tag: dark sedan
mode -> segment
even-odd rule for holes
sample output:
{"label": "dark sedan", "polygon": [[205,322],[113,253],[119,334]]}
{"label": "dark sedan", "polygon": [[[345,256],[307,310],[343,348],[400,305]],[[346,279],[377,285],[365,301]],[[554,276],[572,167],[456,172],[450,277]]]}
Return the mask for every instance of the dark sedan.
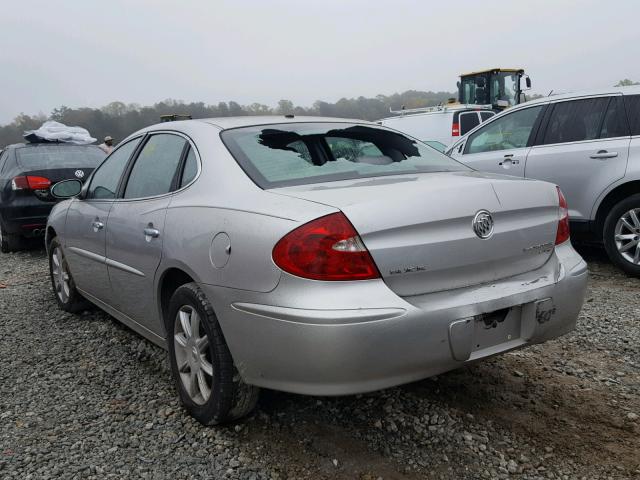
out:
{"label": "dark sedan", "polygon": [[50,194],[50,186],[61,180],[73,178],[77,178],[84,181],[90,174],[105,158],[105,153],[94,145],[76,145],[61,143],[28,143],[7,146],[0,155],[0,250],[5,253],[20,249],[24,244],[26,239],[44,236],[46,222],[50,211],[57,200]]}

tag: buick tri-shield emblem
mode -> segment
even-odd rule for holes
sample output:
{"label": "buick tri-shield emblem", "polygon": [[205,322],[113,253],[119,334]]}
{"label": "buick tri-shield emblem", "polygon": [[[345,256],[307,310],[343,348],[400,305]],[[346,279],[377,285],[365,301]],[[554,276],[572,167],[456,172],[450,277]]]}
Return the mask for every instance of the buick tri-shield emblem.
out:
{"label": "buick tri-shield emblem", "polygon": [[76,177],[80,179],[83,178],[85,174],[83,170],[76,170],[74,173]]}
{"label": "buick tri-shield emblem", "polygon": [[480,210],[475,216],[472,225],[473,230],[478,237],[482,239],[486,239],[490,237],[493,233],[494,223],[493,219],[491,215],[488,211],[484,210]]}

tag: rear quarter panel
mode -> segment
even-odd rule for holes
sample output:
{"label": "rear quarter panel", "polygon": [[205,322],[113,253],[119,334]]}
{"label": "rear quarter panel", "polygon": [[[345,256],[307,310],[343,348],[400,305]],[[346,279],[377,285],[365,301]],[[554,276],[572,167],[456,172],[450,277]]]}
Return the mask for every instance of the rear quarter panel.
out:
{"label": "rear quarter panel", "polygon": [[[333,213],[336,209],[307,201],[285,197],[262,190],[250,180],[220,140],[218,129],[209,125],[195,125],[188,133],[197,147],[201,162],[201,174],[191,186],[175,194],[167,211],[163,249],[163,257],[157,277],[161,278],[163,272],[172,267],[180,268],[188,273],[198,282],[235,289],[266,292],[275,288],[279,280],[281,271],[272,261],[272,250],[276,242],[287,233],[298,226],[320,216]],[[229,245],[230,253],[225,251]]]}

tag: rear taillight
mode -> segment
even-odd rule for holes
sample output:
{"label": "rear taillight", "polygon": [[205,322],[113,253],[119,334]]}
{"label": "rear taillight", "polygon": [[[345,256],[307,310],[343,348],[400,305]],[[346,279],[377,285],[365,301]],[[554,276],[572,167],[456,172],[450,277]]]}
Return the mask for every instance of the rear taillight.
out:
{"label": "rear taillight", "polygon": [[558,245],[568,240],[570,236],[569,217],[568,205],[564,196],[559,187],[557,189],[559,200],[559,217],[556,237],[555,244]]}
{"label": "rear taillight", "polygon": [[459,125],[458,123],[453,123],[452,126],[452,136],[460,136],[460,132]]}
{"label": "rear taillight", "polygon": [[342,213],[335,213],[314,220],[295,229],[278,241],[273,251],[273,259],[277,266],[286,272],[300,277],[317,280],[335,281],[375,279],[381,276],[371,256],[354,227]]}
{"label": "rear taillight", "polygon": [[51,182],[48,178],[37,176],[18,176],[13,178],[11,184],[13,190],[42,190],[47,189],[51,186]]}

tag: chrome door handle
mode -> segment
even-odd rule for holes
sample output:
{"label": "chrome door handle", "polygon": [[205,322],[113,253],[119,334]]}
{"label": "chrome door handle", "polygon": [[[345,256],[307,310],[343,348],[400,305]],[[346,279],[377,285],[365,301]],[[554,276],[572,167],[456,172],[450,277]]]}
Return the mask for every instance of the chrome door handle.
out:
{"label": "chrome door handle", "polygon": [[154,228],[146,228],[145,227],[144,232],[145,237],[157,238],[160,235],[160,231]]}
{"label": "chrome door handle", "polygon": [[613,158],[618,156],[618,152],[608,152],[605,150],[600,150],[596,153],[591,155],[590,158],[595,159],[604,159]]}
{"label": "chrome door handle", "polygon": [[520,164],[518,159],[513,159],[513,154],[508,154],[504,156],[504,160],[499,162],[498,164],[499,166],[503,166],[506,168],[512,165],[516,165]]}
{"label": "chrome door handle", "polygon": [[104,223],[101,222],[97,220],[96,220],[92,222],[92,225],[94,232],[98,232],[100,230],[104,228]]}

